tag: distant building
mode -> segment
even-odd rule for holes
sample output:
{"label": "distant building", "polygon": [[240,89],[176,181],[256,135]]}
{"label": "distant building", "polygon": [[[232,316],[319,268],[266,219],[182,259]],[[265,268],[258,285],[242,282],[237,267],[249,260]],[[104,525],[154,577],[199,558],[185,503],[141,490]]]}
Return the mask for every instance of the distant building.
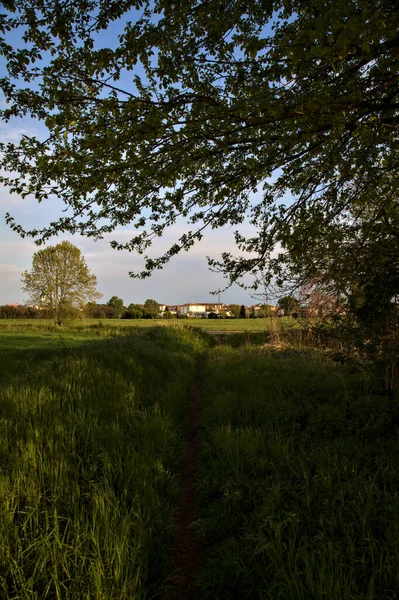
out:
{"label": "distant building", "polygon": [[207,311],[207,305],[203,303],[189,303],[181,305],[181,314],[188,317],[201,317],[206,315]]}
{"label": "distant building", "polygon": [[171,304],[167,305],[167,308],[172,315],[177,315],[181,314],[181,305],[169,305]]}

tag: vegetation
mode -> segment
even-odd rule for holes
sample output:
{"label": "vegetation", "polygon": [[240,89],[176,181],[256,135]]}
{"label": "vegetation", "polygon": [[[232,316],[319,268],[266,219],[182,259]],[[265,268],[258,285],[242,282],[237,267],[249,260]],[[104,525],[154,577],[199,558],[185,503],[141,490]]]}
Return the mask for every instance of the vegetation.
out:
{"label": "vegetation", "polygon": [[[22,347],[22,336],[1,337],[21,360],[27,348],[35,357],[37,366],[24,376],[1,382],[0,391],[0,531],[0,594],[2,598],[101,598],[112,599],[153,597],[166,588],[172,571],[169,552],[172,540],[173,514],[178,486],[178,464],[187,421],[186,404],[196,353],[205,349],[207,343],[200,334],[174,328],[151,328],[126,336],[101,341],[72,352],[62,343],[57,357],[48,365],[43,336],[28,334]],[[47,346],[47,352],[59,341],[54,333]]]}
{"label": "vegetation", "polygon": [[[218,335],[214,344],[206,335],[177,321],[150,328],[152,321],[111,320],[86,322],[59,332],[51,323],[13,321],[0,330],[0,597],[97,598],[148,598],[166,594],[173,580],[172,548],[175,510],[179,485],[179,464],[188,423],[188,407],[197,356],[203,355],[200,391],[202,409],[198,493],[199,519],[192,525],[203,546],[203,566],[197,581],[199,598],[283,598],[299,600],[324,596],[335,600],[396,598],[399,568],[396,549],[399,532],[398,477],[398,394],[387,390],[361,362],[361,357],[347,356],[330,332],[301,329],[293,318],[219,321],[217,327],[236,325],[254,328],[242,335]],[[213,323],[198,319],[197,325]]]}
{"label": "vegetation", "polygon": [[114,296],[108,301],[107,305],[112,309],[112,318],[114,318],[118,319],[121,317],[124,310],[124,306],[123,301],[122,299],[117,297],[118,296]]}
{"label": "vegetation", "polygon": [[61,359],[65,354],[71,353],[74,349],[99,339],[98,332],[94,330],[87,330],[63,331],[61,335],[57,333],[50,319],[44,323],[32,322],[23,322],[0,328],[0,388],[14,381],[30,381],[35,378],[38,368],[55,359]]}
{"label": "vegetation", "polygon": [[141,305],[137,304],[130,304],[127,309],[123,315],[125,319],[140,319],[143,317],[144,311],[143,313],[143,308]]}
{"label": "vegetation", "polygon": [[[144,268],[131,276],[144,278],[201,239],[206,228],[234,227],[238,256],[226,252],[208,263],[232,283],[252,280],[253,288],[287,284],[278,307],[301,318],[271,319],[271,307],[232,306],[233,321],[211,312],[209,320],[191,320],[195,330],[172,320],[168,310],[160,327],[149,327],[159,316],[159,305],[153,298],[126,308],[116,295],[105,305],[96,304],[96,282],[79,250],[67,241],[34,253],[32,271],[23,273],[24,290],[35,307],[0,307],[0,556],[0,596],[6,598],[139,599],[167,596],[176,566],[170,560],[179,486],[179,465],[185,437],[198,428],[188,417],[190,395],[203,404],[198,485],[200,518],[191,524],[204,547],[203,567],[197,582],[200,598],[387,600],[399,598],[398,426],[399,422],[399,295],[398,126],[399,119],[398,6],[386,0],[241,1],[87,0],[63,3],[38,0],[6,0],[0,20],[0,49],[7,71],[0,84],[4,99],[0,113],[3,122],[25,118],[41,122],[41,138],[21,133],[20,142],[0,143],[1,181],[14,193],[46,202],[56,195],[65,205],[65,216],[28,232],[7,213],[6,220],[19,235],[33,237],[40,246],[61,231],[100,238],[127,224],[138,233],[125,243],[111,241],[112,248],[142,253]],[[183,217],[188,227],[161,256],[149,258],[151,243]],[[76,316],[83,318],[58,335],[57,327]],[[244,222],[255,228],[249,238],[239,230]],[[213,343],[200,329],[214,330]]]}
{"label": "vegetation", "polygon": [[[150,243],[181,216],[188,218],[188,230],[160,257],[146,260],[143,277],[201,238],[204,227],[239,226],[247,218],[257,230],[250,238],[235,234],[242,257],[223,253],[219,268],[234,282],[244,273],[273,273],[282,277],[286,259],[290,267],[317,266],[332,280],[344,273],[352,284],[360,273],[369,281],[367,266],[371,259],[370,278],[389,278],[391,292],[398,292],[396,278],[390,278],[390,265],[398,256],[397,134],[398,114],[398,8],[390,1],[315,0],[311,3],[255,0],[251,3],[190,0],[180,3],[162,0],[117,4],[112,0],[82,0],[72,6],[21,0],[6,3],[0,24],[4,36],[0,41],[7,73],[0,83],[6,102],[1,114],[5,121],[27,115],[43,123],[49,131],[40,139],[23,135],[19,143],[2,144],[1,168],[5,169],[4,183],[22,196],[33,194],[40,202],[55,193],[69,209],[68,216],[28,233],[8,215],[8,221],[17,232],[44,240],[61,231],[97,236],[113,231],[120,224],[133,223],[140,231],[126,243],[111,242],[114,247],[146,252]],[[278,242],[287,251],[272,259],[270,253]],[[291,204],[280,201],[286,192],[294,195]],[[251,192],[262,189],[263,195],[253,196]]]}
{"label": "vegetation", "polygon": [[62,325],[67,320],[75,316],[79,310],[89,301],[102,296],[96,290],[97,280],[95,275],[91,274],[79,249],[66,240],[55,246],[51,246],[34,254],[32,272],[24,271],[22,279],[24,292],[29,295],[31,303],[37,307],[42,307],[49,312],[56,325]]}
{"label": "vegetation", "polygon": [[160,312],[159,303],[153,299],[147,299],[144,304],[143,317],[146,318],[151,319],[155,319],[159,318]]}
{"label": "vegetation", "polygon": [[296,310],[299,308],[299,302],[295,297],[291,296],[285,296],[281,298],[280,298],[278,302],[278,306],[283,310],[285,315],[290,315]]}
{"label": "vegetation", "polygon": [[398,438],[399,398],[380,393],[371,378],[356,367],[339,365],[319,351],[275,350],[271,347],[242,344],[242,337],[235,341],[236,348],[220,345],[210,351],[203,379],[203,440],[199,482],[201,511],[197,531],[205,545],[205,563],[200,582],[200,598],[296,599],[325,598],[335,600],[396,598],[399,586],[397,543],[399,532],[398,470],[399,449]]}

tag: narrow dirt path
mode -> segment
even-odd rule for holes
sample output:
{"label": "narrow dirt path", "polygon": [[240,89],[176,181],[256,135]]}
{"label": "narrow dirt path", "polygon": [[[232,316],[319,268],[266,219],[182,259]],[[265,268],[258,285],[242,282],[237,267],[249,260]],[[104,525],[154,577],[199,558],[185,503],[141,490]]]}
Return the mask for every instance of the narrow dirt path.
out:
{"label": "narrow dirt path", "polygon": [[173,588],[168,596],[168,600],[195,600],[195,582],[202,563],[201,543],[195,537],[193,525],[198,519],[197,497],[196,489],[199,455],[200,431],[200,414],[201,410],[200,393],[200,383],[204,360],[204,356],[200,356],[197,360],[190,401],[190,407],[189,428],[180,466],[180,491],[177,506],[175,528],[175,543],[173,551],[173,561],[175,572],[173,579]]}

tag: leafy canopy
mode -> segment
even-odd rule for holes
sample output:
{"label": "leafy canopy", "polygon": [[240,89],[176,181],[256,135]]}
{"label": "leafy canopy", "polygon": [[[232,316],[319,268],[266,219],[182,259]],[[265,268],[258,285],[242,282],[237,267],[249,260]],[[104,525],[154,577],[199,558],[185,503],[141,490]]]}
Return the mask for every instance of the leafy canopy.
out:
{"label": "leafy canopy", "polygon": [[33,255],[32,268],[30,272],[26,270],[22,275],[23,291],[27,293],[32,304],[48,309],[55,323],[60,325],[68,319],[75,315],[77,310],[83,308],[87,302],[100,298],[101,294],[96,291],[97,281],[95,275],[91,274],[79,249],[66,240],[59,244],[40,250]]}
{"label": "leafy canopy", "polygon": [[112,316],[114,318],[120,318],[123,312],[124,308],[124,304],[122,299],[116,296],[112,296],[110,300],[108,301],[107,305],[112,308],[113,313]]}
{"label": "leafy canopy", "polygon": [[[186,0],[182,2],[130,0],[78,0],[64,3],[35,0],[7,0],[0,22],[1,48],[9,71],[0,83],[8,105],[0,112],[4,120],[27,115],[44,123],[49,133],[45,139],[22,136],[20,143],[3,144],[1,166],[10,174],[2,179],[14,192],[43,201],[53,194],[65,201],[68,212],[42,229],[27,232],[8,215],[9,224],[22,235],[32,235],[40,242],[59,232],[78,232],[98,239],[121,225],[133,224],[138,233],[127,243],[112,242],[112,247],[146,254],[145,269],[135,276],[145,277],[201,238],[205,227],[237,226],[238,258],[224,252],[221,262],[209,262],[235,282],[245,273],[274,273],[283,278],[286,256],[299,256],[305,244],[320,253],[333,239],[337,227],[345,244],[345,227],[364,214],[366,222],[377,218],[381,193],[395,208],[385,216],[383,235],[392,238],[393,216],[398,207],[398,152],[399,12],[396,4],[387,0],[249,0]],[[163,256],[150,259],[147,254],[152,241],[181,216],[188,221],[187,230]],[[238,231],[245,218],[256,228],[253,236],[247,239]],[[278,243],[287,252],[274,259],[269,256]],[[282,198],[290,191],[295,199],[287,205]]]}
{"label": "leafy canopy", "polygon": [[280,298],[278,301],[278,305],[280,309],[284,310],[284,314],[290,315],[294,310],[298,308],[299,304],[299,302],[295,297],[291,296],[287,296]]}
{"label": "leafy canopy", "polygon": [[156,319],[159,317],[160,309],[159,304],[156,300],[152,299],[147,299],[144,304],[143,310],[143,314],[144,318],[147,318]]}

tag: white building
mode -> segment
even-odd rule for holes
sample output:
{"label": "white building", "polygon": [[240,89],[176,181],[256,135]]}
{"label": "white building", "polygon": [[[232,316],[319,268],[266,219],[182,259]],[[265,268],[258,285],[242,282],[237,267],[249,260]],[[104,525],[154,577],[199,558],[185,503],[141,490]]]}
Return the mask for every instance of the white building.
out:
{"label": "white building", "polygon": [[189,303],[181,305],[180,314],[190,317],[200,317],[205,316],[207,304],[197,303]]}

